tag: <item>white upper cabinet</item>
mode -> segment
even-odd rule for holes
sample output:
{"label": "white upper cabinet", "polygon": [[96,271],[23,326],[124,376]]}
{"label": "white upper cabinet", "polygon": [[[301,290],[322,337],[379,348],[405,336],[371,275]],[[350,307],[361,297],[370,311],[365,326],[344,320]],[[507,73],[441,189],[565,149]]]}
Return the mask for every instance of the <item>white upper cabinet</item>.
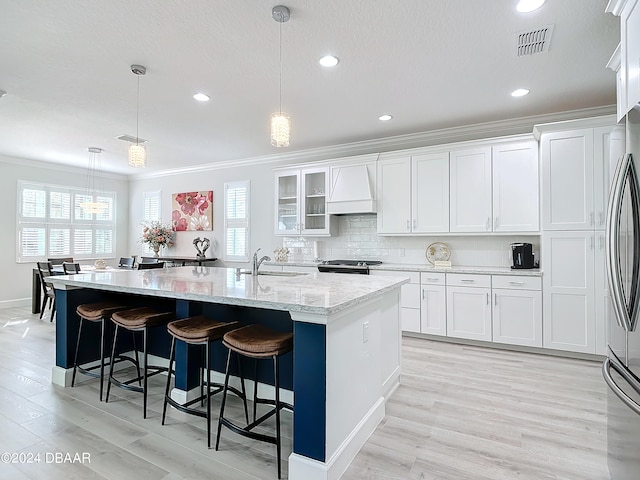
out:
{"label": "white upper cabinet", "polygon": [[389,234],[405,234],[411,232],[411,157],[402,157],[380,160],[378,164],[378,214],[377,227],[378,233]]}
{"label": "white upper cabinet", "polygon": [[543,134],[541,140],[541,166],[542,170],[543,225],[543,230],[586,230],[595,228],[595,215],[593,182],[594,168],[594,158],[593,129],[587,129]]}
{"label": "white upper cabinet", "polygon": [[412,197],[412,233],[440,233],[449,231],[449,152],[435,154],[412,156],[412,187],[411,191]]}
{"label": "white upper cabinet", "polygon": [[400,152],[392,153],[378,162],[378,233],[390,235],[453,233],[502,233],[539,232],[539,175],[537,142],[526,139],[509,141],[500,140],[466,143],[464,149],[443,151],[443,147],[417,150],[402,156]]}
{"label": "white upper cabinet", "polygon": [[542,192],[542,214],[543,230],[601,230],[605,228],[606,209],[611,180],[610,175],[614,170],[619,156],[624,153],[624,131],[621,127],[607,126],[559,132],[542,133],[540,138],[541,148]]}
{"label": "white upper cabinet", "polygon": [[539,230],[539,212],[538,151],[536,142],[528,141],[494,146],[492,152],[493,232],[521,232],[530,231],[535,232]]}
{"label": "white upper cabinet", "polygon": [[492,232],[491,155],[491,147],[487,146],[466,150],[454,151],[450,153],[450,232]]}
{"label": "white upper cabinet", "polygon": [[276,220],[275,231],[276,235],[330,236],[329,223],[329,217],[326,211],[326,196],[328,189],[328,168],[324,167],[317,168],[297,169],[276,171],[275,177],[276,199],[275,214]]}
{"label": "white upper cabinet", "polygon": [[627,1],[621,13],[621,72],[623,87],[623,92],[625,92],[626,104],[625,113],[634,108],[640,101],[640,1],[636,0],[627,0]]}

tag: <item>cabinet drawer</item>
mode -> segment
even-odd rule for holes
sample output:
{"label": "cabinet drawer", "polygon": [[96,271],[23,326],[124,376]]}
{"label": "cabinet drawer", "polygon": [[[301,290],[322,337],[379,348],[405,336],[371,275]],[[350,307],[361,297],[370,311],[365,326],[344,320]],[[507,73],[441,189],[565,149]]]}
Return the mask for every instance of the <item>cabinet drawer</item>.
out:
{"label": "cabinet drawer", "polygon": [[421,284],[430,285],[445,285],[445,273],[440,273],[422,272],[420,275],[421,280]]}
{"label": "cabinet drawer", "polygon": [[541,290],[542,278],[540,277],[520,276],[503,275],[499,276],[492,276],[492,287],[499,289],[512,289],[535,290]]}
{"label": "cabinet drawer", "polygon": [[480,287],[484,287],[491,288],[491,275],[469,274],[446,274],[446,285],[455,286]]}
{"label": "cabinet drawer", "polygon": [[369,271],[371,275],[382,276],[406,277],[410,277],[410,284],[420,284],[420,273],[418,272],[399,271],[383,270],[375,270],[373,269]]}

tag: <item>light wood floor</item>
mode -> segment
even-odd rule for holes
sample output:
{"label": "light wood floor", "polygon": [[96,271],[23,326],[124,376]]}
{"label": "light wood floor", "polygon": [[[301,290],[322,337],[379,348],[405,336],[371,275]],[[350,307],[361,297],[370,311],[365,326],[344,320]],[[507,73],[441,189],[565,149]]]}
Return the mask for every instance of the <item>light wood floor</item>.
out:
{"label": "light wood floor", "polygon": [[[401,385],[387,405],[387,415],[345,474],[344,479],[500,480],[507,479],[609,480],[606,464],[606,389],[597,363],[405,338],[403,349],[403,373]],[[28,308],[0,309],[0,452],[26,454],[18,462],[40,453],[39,464],[0,463],[0,479],[111,479],[118,480],[239,479],[276,479],[275,447],[223,431],[220,451],[207,450],[205,420],[170,410],[166,426],[160,426],[164,376],[151,379],[148,419],[142,420],[141,395],[115,388],[109,403],[98,402],[98,380],[82,378],[80,387],[60,388],[50,383],[54,354],[55,325],[30,313]],[[55,453],[90,455],[90,463],[52,463]],[[291,453],[291,416],[285,413],[283,459]],[[241,416],[240,403],[231,396],[232,415]],[[213,412],[219,408],[218,398],[213,402]],[[287,475],[286,460],[283,464],[283,477]]]}

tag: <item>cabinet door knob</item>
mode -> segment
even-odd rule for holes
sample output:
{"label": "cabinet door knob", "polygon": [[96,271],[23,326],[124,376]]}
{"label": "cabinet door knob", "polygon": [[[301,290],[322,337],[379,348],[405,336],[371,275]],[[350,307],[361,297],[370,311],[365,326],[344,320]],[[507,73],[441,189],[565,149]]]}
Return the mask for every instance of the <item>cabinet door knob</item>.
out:
{"label": "cabinet door knob", "polygon": [[410,221],[408,218],[406,222],[406,227],[407,231],[410,230]]}
{"label": "cabinet door knob", "polygon": [[476,281],[472,279],[461,279],[461,282],[466,283],[473,283]]}
{"label": "cabinet door knob", "polygon": [[486,295],[487,305],[491,304],[490,303],[490,295],[488,292]]}

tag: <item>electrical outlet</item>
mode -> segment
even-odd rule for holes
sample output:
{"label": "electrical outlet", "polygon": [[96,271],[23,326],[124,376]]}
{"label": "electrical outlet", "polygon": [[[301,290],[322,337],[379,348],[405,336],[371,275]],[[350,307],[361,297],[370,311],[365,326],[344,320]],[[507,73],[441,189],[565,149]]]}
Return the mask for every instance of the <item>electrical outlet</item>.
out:
{"label": "electrical outlet", "polygon": [[369,322],[367,321],[366,320],[363,324],[363,343],[367,343],[368,341],[368,334]]}

